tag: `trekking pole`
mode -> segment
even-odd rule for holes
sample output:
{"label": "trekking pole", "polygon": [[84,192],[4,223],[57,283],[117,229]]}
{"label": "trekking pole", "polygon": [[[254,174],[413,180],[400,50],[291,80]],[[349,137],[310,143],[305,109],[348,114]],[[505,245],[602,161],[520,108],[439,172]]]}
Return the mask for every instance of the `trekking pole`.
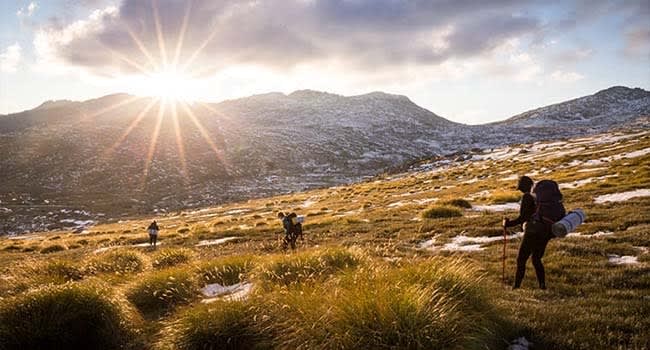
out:
{"label": "trekking pole", "polygon": [[503,252],[502,261],[502,276],[503,284],[506,285],[506,257],[507,237],[507,228],[505,227],[503,228],[504,238]]}

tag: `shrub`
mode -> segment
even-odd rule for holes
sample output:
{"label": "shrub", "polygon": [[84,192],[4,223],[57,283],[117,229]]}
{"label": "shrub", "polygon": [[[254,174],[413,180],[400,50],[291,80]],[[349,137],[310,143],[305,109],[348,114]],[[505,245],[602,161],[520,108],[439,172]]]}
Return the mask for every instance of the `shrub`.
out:
{"label": "shrub", "polygon": [[108,290],[94,286],[69,283],[63,285],[51,286],[2,301],[0,305],[0,349],[102,349],[137,348],[142,344],[136,344],[139,338],[134,315],[119,299],[111,297]]}
{"label": "shrub", "polygon": [[422,213],[422,217],[426,219],[445,218],[459,217],[463,215],[461,210],[457,208],[453,207],[445,206],[435,206],[427,209]]}
{"label": "shrub", "polygon": [[202,283],[207,284],[218,283],[225,286],[228,285],[232,285],[243,281],[246,279],[246,275],[251,271],[254,265],[252,256],[232,256],[230,257],[222,258],[216,261],[212,261],[201,264],[198,269],[199,275]]}
{"label": "shrub", "polygon": [[55,245],[50,245],[43,248],[40,251],[41,254],[47,254],[62,251],[67,249],[63,246],[59,244],[53,244]]}
{"label": "shrub", "polygon": [[164,268],[173,266],[189,262],[192,259],[193,255],[192,251],[183,248],[177,249],[171,249],[167,248],[169,249],[164,249],[157,253],[153,259],[152,266],[155,268]]}
{"label": "shrub", "polygon": [[116,251],[110,251],[90,260],[86,269],[87,272],[92,273],[104,272],[121,274],[122,273],[134,273],[144,271],[146,259],[141,253],[131,250],[118,250]]}
{"label": "shrub", "polygon": [[245,302],[237,301],[219,301],[209,305],[199,305],[186,311],[177,319],[167,324],[162,333],[164,335],[157,348],[169,348],[185,350],[216,349],[250,349],[271,348],[271,337],[261,325],[263,315],[259,315],[256,310]]}
{"label": "shrub", "polygon": [[196,298],[199,292],[197,284],[191,273],[186,270],[176,269],[164,270],[155,272],[139,280],[132,286],[126,292],[127,299],[133,303],[138,309],[144,313],[155,313],[167,311],[180,304],[187,304]]}
{"label": "shrub", "polygon": [[446,201],[445,204],[448,205],[456,207],[469,209],[473,207],[472,206],[470,202],[464,199],[451,199],[453,200]]}
{"label": "shrub", "polygon": [[344,249],[334,249],[317,252],[308,252],[290,256],[283,256],[275,259],[261,267],[258,273],[259,278],[264,282],[269,282],[283,285],[287,285],[304,282],[321,278],[351,267],[356,267],[361,262],[361,258],[356,254]]}

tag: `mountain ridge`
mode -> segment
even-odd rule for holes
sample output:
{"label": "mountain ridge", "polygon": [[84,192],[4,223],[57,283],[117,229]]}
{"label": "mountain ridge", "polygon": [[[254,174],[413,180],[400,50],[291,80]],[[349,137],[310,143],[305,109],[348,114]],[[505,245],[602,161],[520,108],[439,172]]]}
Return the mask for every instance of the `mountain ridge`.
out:
{"label": "mountain ridge", "polygon": [[[315,188],[323,188],[362,180],[423,159],[452,154],[475,148],[485,149],[516,143],[525,143],[584,135],[634,125],[647,128],[647,123],[631,123],[647,116],[650,106],[646,90],[615,87],[586,97],[588,104],[569,101],[571,108],[586,106],[584,115],[601,105],[604,112],[596,111],[596,118],[579,123],[572,119],[553,119],[553,110],[565,105],[553,105],[542,117],[552,118],[550,122],[539,122],[539,115],[526,115],[518,120],[486,125],[466,125],[450,121],[412,102],[408,97],[377,92],[347,97],[313,90],[299,90],[290,94],[270,93],[212,104],[164,105],[151,98],[141,98],[125,94],[114,94],[82,102],[54,102],[42,108],[0,118],[0,157],[0,177],[4,179],[0,205],[12,209],[12,214],[0,213],[8,218],[6,232],[54,229],[66,224],[60,216],[53,222],[48,208],[59,205],[89,214],[88,220],[204,206]],[[43,204],[43,209],[28,210],[35,203]],[[532,120],[532,125],[520,126]]]}

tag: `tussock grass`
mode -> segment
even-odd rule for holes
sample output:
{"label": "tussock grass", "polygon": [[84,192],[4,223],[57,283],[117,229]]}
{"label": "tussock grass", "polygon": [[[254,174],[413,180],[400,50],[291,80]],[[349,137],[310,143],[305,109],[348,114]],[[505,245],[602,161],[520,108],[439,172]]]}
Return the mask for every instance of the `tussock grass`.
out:
{"label": "tussock grass", "polygon": [[348,268],[353,268],[357,266],[361,263],[363,258],[359,253],[346,249],[328,249],[328,250],[312,252],[303,252],[290,256],[282,256],[270,258],[268,262],[260,267],[255,274],[258,279],[264,284],[269,284],[288,285],[318,280]]}
{"label": "tussock grass", "polygon": [[54,244],[42,248],[40,251],[41,254],[48,254],[62,251],[66,250],[66,247],[62,245],[58,244]]}
{"label": "tussock grass", "polygon": [[132,273],[142,272],[146,267],[147,263],[147,258],[139,252],[132,250],[118,250],[107,252],[92,258],[88,261],[85,270],[88,274],[103,273],[113,273],[117,274]]}
{"label": "tussock grass", "polygon": [[268,320],[271,316],[258,313],[257,309],[251,306],[248,302],[236,301],[218,301],[212,304],[196,306],[186,310],[178,317],[165,325],[161,333],[163,337],[156,345],[156,349],[168,349],[191,350],[214,349],[234,350],[239,349],[270,349],[272,340],[271,335],[263,324],[263,320]]}
{"label": "tussock grass", "polygon": [[185,311],[167,324],[161,333],[163,337],[158,344],[159,349],[201,349],[212,348],[235,349],[264,349],[268,348],[297,349],[469,349],[488,348],[499,342],[495,335],[500,329],[500,320],[494,317],[493,306],[489,304],[485,289],[479,285],[485,282],[477,270],[468,264],[453,260],[436,259],[401,268],[387,270],[384,264],[372,264],[342,271],[340,276],[320,283],[276,285],[243,301],[231,302],[219,301],[213,304],[196,306]]}
{"label": "tussock grass", "polygon": [[468,209],[472,208],[472,206],[470,202],[464,199],[458,198],[456,199],[452,199],[444,202],[445,205]]}
{"label": "tussock grass", "polygon": [[200,280],[202,283],[207,284],[218,283],[225,286],[228,285],[232,285],[244,281],[246,278],[248,273],[254,268],[254,256],[230,256],[230,257],[222,258],[215,261],[204,262],[197,268]]}
{"label": "tussock grass", "polygon": [[84,272],[83,268],[72,262],[64,260],[60,260],[56,261],[52,261],[48,263],[44,267],[44,274],[64,282],[80,280],[84,278]]}
{"label": "tussock grass", "polygon": [[160,251],[153,257],[152,266],[158,269],[165,268],[182,264],[186,263],[192,260],[194,254],[191,250],[183,248],[165,248]]}
{"label": "tussock grass", "polygon": [[518,202],[521,198],[522,194],[518,192],[510,191],[496,191],[491,194],[490,199],[491,204],[503,204],[507,203]]}
{"label": "tussock grass", "polygon": [[447,218],[460,217],[463,215],[461,210],[455,207],[447,206],[434,206],[429,208],[422,212],[421,216],[425,219]]}
{"label": "tussock grass", "polygon": [[118,298],[111,296],[111,290],[95,285],[70,283],[62,285],[45,287],[14,298],[0,301],[0,349],[95,349],[140,348],[137,316]]}
{"label": "tussock grass", "polygon": [[132,302],[138,309],[145,314],[156,314],[171,310],[174,306],[190,303],[198,297],[198,285],[196,280],[192,273],[186,269],[175,268],[177,269],[169,269],[153,272],[137,280],[125,293],[128,300]]}

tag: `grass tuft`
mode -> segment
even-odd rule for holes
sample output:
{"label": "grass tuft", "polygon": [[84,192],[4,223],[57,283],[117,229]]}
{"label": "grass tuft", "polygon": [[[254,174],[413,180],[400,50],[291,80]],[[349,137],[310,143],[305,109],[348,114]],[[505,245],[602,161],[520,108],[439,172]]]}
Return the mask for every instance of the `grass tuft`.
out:
{"label": "grass tuft", "polygon": [[158,349],[200,350],[205,349],[266,349],[271,348],[271,337],[262,325],[262,318],[267,318],[271,316],[257,314],[257,310],[251,307],[248,302],[236,301],[217,301],[216,303],[205,305],[199,305],[185,311],[176,319],[166,325],[162,331],[163,337],[157,345]]}
{"label": "grass tuft", "polygon": [[139,252],[131,250],[119,250],[105,253],[97,257],[91,258],[86,267],[86,271],[91,274],[100,273],[100,272],[121,274],[128,273],[135,273],[143,271],[146,266],[146,257]]}
{"label": "grass tuft", "polygon": [[160,251],[154,256],[152,264],[153,267],[158,269],[170,267],[186,263],[192,260],[193,255],[194,256],[193,252],[187,249],[183,248],[174,249],[168,248]]}
{"label": "grass tuft", "polygon": [[48,254],[52,253],[66,250],[66,248],[62,245],[58,244],[54,244],[45,247],[40,250],[40,253],[43,254]]}
{"label": "grass tuft", "polygon": [[186,269],[172,269],[157,271],[145,276],[137,281],[127,290],[126,295],[127,299],[133,303],[140,311],[146,314],[150,314],[161,313],[170,310],[178,305],[190,303],[197,298],[199,292],[197,283],[191,272]]}
{"label": "grass tuft", "polygon": [[236,284],[246,280],[247,275],[254,267],[252,256],[232,256],[213,261],[205,262],[198,267],[198,271],[199,277],[202,283],[207,284],[218,283],[224,286]]}
{"label": "grass tuft", "polygon": [[268,283],[282,285],[289,285],[293,284],[319,280],[340,271],[358,266],[362,262],[362,257],[358,254],[349,250],[343,249],[329,249],[324,251],[312,252],[304,252],[289,256],[282,256],[273,258],[259,269],[257,275],[263,283]]}
{"label": "grass tuft", "polygon": [[470,202],[466,200],[461,198],[456,198],[458,199],[454,199],[444,202],[445,205],[462,208],[468,209],[472,208],[472,206]]}
{"label": "grass tuft", "polygon": [[426,219],[447,218],[460,217],[463,215],[461,210],[457,208],[448,206],[434,206],[429,208],[422,212],[422,217]]}
{"label": "grass tuft", "polygon": [[138,333],[133,312],[129,310],[125,303],[111,296],[110,290],[96,286],[69,283],[62,285],[46,287],[17,297],[4,300],[0,305],[0,349],[103,349],[138,348],[143,344],[137,344]]}

